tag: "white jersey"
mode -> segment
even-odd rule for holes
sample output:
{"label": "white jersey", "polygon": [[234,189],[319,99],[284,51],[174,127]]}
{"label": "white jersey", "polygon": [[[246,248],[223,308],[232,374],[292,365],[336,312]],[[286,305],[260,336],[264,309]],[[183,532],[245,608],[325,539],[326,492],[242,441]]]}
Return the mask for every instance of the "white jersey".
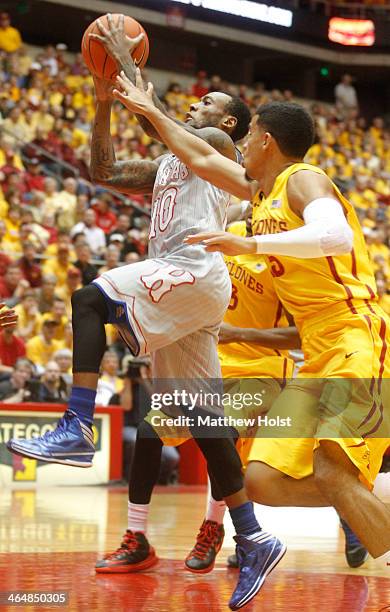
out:
{"label": "white jersey", "polygon": [[[187,235],[208,231],[224,231],[227,210],[230,199],[229,194],[201,179],[191,171],[175,155],[167,155],[160,164],[154,188],[148,259],[134,264],[125,265],[105,273],[94,281],[106,298],[109,311],[108,322],[115,324],[135,356],[154,352],[154,376],[161,378],[185,377],[192,378],[220,378],[220,372],[217,352],[218,330],[231,298],[231,283],[228,271],[220,252],[208,253],[202,245],[186,245],[183,241]],[[171,348],[174,343],[178,343],[175,350]]]}
{"label": "white jersey", "polygon": [[226,224],[226,214],[230,199],[229,194],[197,176],[183,163],[175,155],[169,154],[162,160],[156,177],[153,194],[152,215],[149,238],[149,257],[154,258],[176,256],[199,260],[211,265],[221,258],[221,254],[207,253],[202,246],[189,246],[182,242],[189,235],[203,232],[224,231]]}

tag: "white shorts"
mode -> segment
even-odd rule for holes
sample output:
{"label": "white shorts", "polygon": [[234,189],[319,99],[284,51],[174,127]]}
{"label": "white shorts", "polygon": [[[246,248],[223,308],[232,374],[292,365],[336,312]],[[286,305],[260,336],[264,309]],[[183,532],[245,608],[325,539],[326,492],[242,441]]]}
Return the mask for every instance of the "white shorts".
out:
{"label": "white shorts", "polygon": [[218,329],[229,303],[231,295],[231,284],[227,269],[222,259],[213,259],[211,267],[184,257],[172,258],[166,259],[151,259],[117,268],[105,273],[93,281],[105,296],[109,311],[108,322],[114,324],[134,355],[139,356],[154,352],[198,331],[203,330],[214,336],[218,333]]}

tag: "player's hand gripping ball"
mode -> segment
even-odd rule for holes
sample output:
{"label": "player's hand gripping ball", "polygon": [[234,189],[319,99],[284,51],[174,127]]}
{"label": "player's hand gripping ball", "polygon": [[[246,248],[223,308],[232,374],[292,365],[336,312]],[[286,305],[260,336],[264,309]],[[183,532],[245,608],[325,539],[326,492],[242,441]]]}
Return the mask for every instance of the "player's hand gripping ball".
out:
{"label": "player's hand gripping ball", "polygon": [[146,33],[141,24],[131,17],[118,14],[107,14],[97,19],[89,25],[83,35],[81,49],[84,60],[90,72],[100,78],[113,81],[118,73],[117,64],[114,57],[122,57],[129,53],[137,67],[142,69],[145,65],[149,55],[149,41]]}

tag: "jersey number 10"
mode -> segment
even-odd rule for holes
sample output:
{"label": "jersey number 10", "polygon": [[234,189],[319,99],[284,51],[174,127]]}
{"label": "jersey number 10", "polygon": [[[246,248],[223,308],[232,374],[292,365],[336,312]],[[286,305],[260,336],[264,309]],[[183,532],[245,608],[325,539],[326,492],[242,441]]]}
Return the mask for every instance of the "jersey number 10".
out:
{"label": "jersey number 10", "polygon": [[149,239],[155,238],[157,234],[157,226],[161,233],[166,230],[173,217],[175,204],[178,191],[176,187],[170,187],[161,194],[156,199],[152,216],[149,235]]}

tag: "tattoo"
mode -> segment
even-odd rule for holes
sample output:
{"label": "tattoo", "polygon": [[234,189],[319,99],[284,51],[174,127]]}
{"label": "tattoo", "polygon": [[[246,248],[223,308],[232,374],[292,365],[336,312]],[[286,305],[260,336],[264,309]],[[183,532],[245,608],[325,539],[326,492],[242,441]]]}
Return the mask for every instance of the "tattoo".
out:
{"label": "tattoo", "polygon": [[143,194],[152,192],[160,160],[152,161],[137,160],[124,162],[117,162],[111,137],[110,130],[111,104],[107,103],[98,103],[96,113],[92,135],[90,172],[92,180],[97,183],[107,186],[126,193],[139,193]]}
{"label": "tattoo", "polygon": [[102,148],[100,151],[100,158],[102,162],[106,162],[109,161],[110,157],[109,151],[108,148]]}
{"label": "tattoo", "polygon": [[233,141],[229,135],[220,129],[215,127],[197,129],[184,124],[184,128],[189,132],[205,141],[220,153],[226,157],[236,162],[236,153]]}
{"label": "tattoo", "polygon": [[118,162],[113,165],[111,176],[105,179],[104,183],[107,187],[111,187],[117,190],[135,194],[139,193],[144,194],[152,193],[158,169],[158,163],[153,161],[137,160],[132,161]]}

